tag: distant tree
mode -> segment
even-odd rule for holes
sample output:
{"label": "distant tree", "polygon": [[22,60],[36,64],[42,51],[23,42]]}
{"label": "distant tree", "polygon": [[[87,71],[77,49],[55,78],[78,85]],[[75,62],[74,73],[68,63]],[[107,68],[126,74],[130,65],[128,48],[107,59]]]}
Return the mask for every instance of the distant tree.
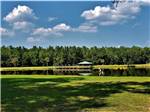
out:
{"label": "distant tree", "polygon": [[12,59],[11,57],[10,63],[15,67],[18,65],[19,61],[17,57],[13,57]]}
{"label": "distant tree", "polygon": [[7,46],[2,46],[1,49],[1,66],[7,67],[10,66],[43,66],[62,65],[75,65],[80,62],[83,61],[90,61],[97,65],[102,64],[141,64],[150,63],[150,49],[149,47],[141,48],[136,46],[130,47],[132,48],[124,47],[122,46],[118,48],[112,47],[101,47],[103,48],[93,47],[89,48],[84,46],[83,47],[79,47],[71,46],[72,47],[65,46],[67,47],[58,46],[54,47],[50,46],[47,48],[38,47],[34,46],[33,48],[27,49],[29,48],[19,47],[15,47],[11,46],[5,47]]}

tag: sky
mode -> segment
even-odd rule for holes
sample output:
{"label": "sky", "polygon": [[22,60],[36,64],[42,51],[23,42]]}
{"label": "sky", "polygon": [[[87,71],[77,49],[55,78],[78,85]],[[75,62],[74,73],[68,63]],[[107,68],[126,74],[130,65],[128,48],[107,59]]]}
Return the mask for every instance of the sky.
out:
{"label": "sky", "polygon": [[113,47],[125,46],[129,47],[134,46],[146,47],[150,47],[150,0],[131,1],[125,0],[125,1],[114,5],[111,1],[25,1],[17,1],[19,2],[13,1],[1,1],[1,25],[0,29],[1,37],[1,45],[23,46],[27,47],[38,46],[44,47],[53,46],[85,46],[89,47],[96,46],[100,47],[104,46],[108,47],[112,46]]}

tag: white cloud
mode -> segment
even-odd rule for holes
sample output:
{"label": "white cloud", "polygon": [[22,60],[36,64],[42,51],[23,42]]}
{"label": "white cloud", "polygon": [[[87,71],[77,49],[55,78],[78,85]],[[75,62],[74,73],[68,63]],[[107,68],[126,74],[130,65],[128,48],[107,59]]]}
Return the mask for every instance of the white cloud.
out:
{"label": "white cloud", "polygon": [[50,22],[55,20],[59,18],[53,17],[48,17],[48,21]]}
{"label": "white cloud", "polygon": [[13,29],[16,30],[21,30],[25,32],[27,32],[31,31],[31,30],[34,26],[34,24],[26,21],[21,21],[23,22],[17,22],[13,23]]}
{"label": "white cloud", "polygon": [[41,27],[41,28],[34,29],[33,33],[32,34],[32,35],[45,36],[43,37],[50,35],[52,33],[52,29],[50,28],[45,28]]}
{"label": "white cloud", "polygon": [[100,25],[112,25],[122,22],[122,21],[135,18],[135,15],[139,12],[141,8],[140,9],[140,4],[137,2],[131,1],[133,2],[129,1],[125,1],[117,4],[119,5],[115,8],[110,6],[97,6],[93,9],[84,11],[81,15],[82,18],[83,16],[86,20],[90,21],[94,21],[94,22],[99,24]]}
{"label": "white cloud", "polygon": [[45,28],[43,27],[34,29],[32,34],[30,34],[34,37],[47,37],[52,35],[57,36],[63,36],[63,32],[95,32],[97,31],[97,27],[89,23],[84,23],[80,25],[80,26],[76,28],[72,28],[71,26],[65,24],[65,23],[61,23],[51,28]]}
{"label": "white cloud", "polygon": [[27,40],[27,42],[32,43],[36,43],[41,41],[40,38],[30,37],[28,37]]}
{"label": "white cloud", "polygon": [[56,31],[68,31],[72,28],[64,23],[60,23],[62,24],[59,24],[53,27],[53,30]]}
{"label": "white cloud", "polygon": [[117,13],[123,14],[127,16],[131,14],[135,14],[139,12],[140,10],[140,4],[134,1],[130,2],[132,1],[125,1],[127,2],[119,3],[117,8],[116,9]]}
{"label": "white cloud", "polygon": [[48,33],[52,32],[52,29],[51,28],[47,28],[47,29],[42,27],[40,28],[34,29],[36,30],[32,33],[36,35],[37,34],[44,33]]}
{"label": "white cloud", "polygon": [[19,30],[25,32],[27,32],[32,31],[32,30],[34,27],[35,26],[33,22],[32,24],[32,20],[38,19],[37,18],[34,13],[32,9],[30,7],[23,5],[24,6],[19,5],[13,9],[10,13],[3,18],[4,20],[8,22],[11,27],[12,25],[12,30]]}
{"label": "white cloud", "polygon": [[135,0],[135,1],[140,3],[142,5],[150,5],[150,0]]}
{"label": "white cloud", "polygon": [[17,9],[16,7],[11,11],[13,12],[10,12],[5,18],[4,16],[4,20],[10,23],[21,21],[30,21],[34,19],[38,19],[37,18],[33,12],[33,10],[27,6],[23,5],[25,6],[22,6],[18,5]]}
{"label": "white cloud", "polygon": [[62,31],[65,32],[63,31],[67,31],[71,28],[70,27],[63,23],[61,24],[59,24],[57,25],[52,28],[46,28],[42,27],[34,29],[32,34],[30,35],[32,36],[27,38],[27,42],[32,43],[40,42],[40,41],[46,37],[53,36],[51,35],[56,36],[62,36],[62,34],[63,36]]}
{"label": "white cloud", "polygon": [[53,35],[57,36],[61,36],[64,35],[60,32],[57,32],[53,30],[50,28],[46,28],[40,27],[42,28],[38,28],[33,31],[32,35],[35,36],[45,37]]}
{"label": "white cloud", "polygon": [[110,7],[106,7],[96,6],[94,10],[90,10],[84,11],[81,15],[81,16],[86,18],[87,20],[94,19],[105,14],[106,13],[110,13],[111,10]]}
{"label": "white cloud", "polygon": [[0,33],[1,37],[6,36],[7,37],[11,37],[15,35],[15,33],[14,32],[9,30],[5,28],[0,27]]}
{"label": "white cloud", "polygon": [[80,26],[76,28],[72,28],[71,26],[65,24],[65,23],[61,23],[51,28],[46,28],[42,27],[34,29],[30,36],[30,37],[27,38],[27,42],[32,43],[40,42],[44,39],[48,37],[49,37],[56,36],[54,37],[58,36],[61,37],[59,36],[63,36],[63,32],[97,32],[97,27],[90,23],[84,23],[80,25]]}
{"label": "white cloud", "polygon": [[103,21],[99,23],[99,25],[106,26],[112,25],[116,24],[116,21]]}
{"label": "white cloud", "polygon": [[34,30],[32,34],[32,35],[37,36],[38,36],[44,37],[52,35],[60,36],[64,35],[61,33],[64,32],[71,30],[71,27],[65,24],[66,23],[63,23],[59,24],[55,26],[52,28],[43,28],[43,27],[35,29]]}
{"label": "white cloud", "polygon": [[85,23],[81,24],[78,28],[73,28],[71,29],[75,32],[97,32],[97,26],[95,26],[90,23]]}

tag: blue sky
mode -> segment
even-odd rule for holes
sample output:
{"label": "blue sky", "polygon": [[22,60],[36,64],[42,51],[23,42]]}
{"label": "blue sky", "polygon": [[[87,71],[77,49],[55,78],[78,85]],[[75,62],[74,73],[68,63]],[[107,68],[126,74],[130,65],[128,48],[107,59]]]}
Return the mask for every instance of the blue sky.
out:
{"label": "blue sky", "polygon": [[31,47],[34,45],[45,47],[50,46],[48,45],[55,46],[74,46],[72,45],[79,46],[87,46],[89,47],[96,46],[100,47],[105,46],[116,46],[114,47],[123,46],[131,46],[135,45],[144,47],[146,46],[150,46],[150,27],[149,29],[150,23],[150,2],[147,0],[141,1],[128,1],[118,4],[117,7],[111,3],[113,2],[107,1],[95,1],[91,2],[87,1],[78,2],[80,1],[68,2],[70,1],[64,2],[58,2],[54,1],[52,2],[48,1],[34,2],[30,1],[26,2],[21,1],[19,2],[1,2],[1,26],[0,30],[1,34],[1,45],[7,45],[20,46]]}

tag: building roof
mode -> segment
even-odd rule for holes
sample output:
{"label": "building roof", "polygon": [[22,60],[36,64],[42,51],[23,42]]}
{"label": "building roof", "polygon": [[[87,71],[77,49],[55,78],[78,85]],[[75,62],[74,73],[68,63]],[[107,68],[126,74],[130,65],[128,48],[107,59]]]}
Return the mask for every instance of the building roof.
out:
{"label": "building roof", "polygon": [[92,63],[93,62],[84,61],[77,64],[81,64],[86,65],[91,65]]}

